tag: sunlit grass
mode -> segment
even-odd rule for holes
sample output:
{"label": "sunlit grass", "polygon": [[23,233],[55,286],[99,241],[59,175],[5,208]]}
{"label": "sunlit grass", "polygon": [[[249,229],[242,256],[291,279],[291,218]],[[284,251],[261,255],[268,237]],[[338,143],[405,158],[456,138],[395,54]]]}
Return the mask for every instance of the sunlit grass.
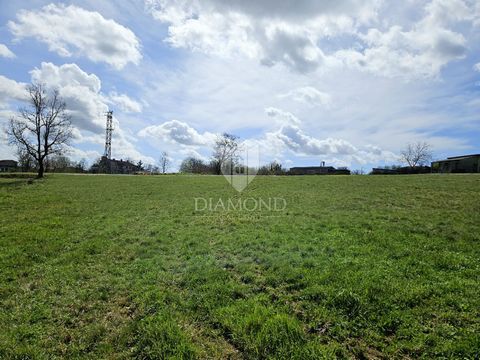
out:
{"label": "sunlit grass", "polygon": [[[29,184],[26,179],[0,179],[0,358],[90,357],[95,358],[280,358],[315,359],[323,357],[474,358],[479,354],[480,175],[434,176],[353,176],[257,177],[240,196],[221,176],[82,176],[52,175]],[[284,197],[287,208],[280,213],[236,211],[195,212],[194,197],[222,199]]]}

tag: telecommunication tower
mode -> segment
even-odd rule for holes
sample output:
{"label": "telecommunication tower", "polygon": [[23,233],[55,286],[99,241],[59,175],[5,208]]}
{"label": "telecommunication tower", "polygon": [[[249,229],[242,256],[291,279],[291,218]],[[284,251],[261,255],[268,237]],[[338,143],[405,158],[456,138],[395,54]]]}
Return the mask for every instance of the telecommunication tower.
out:
{"label": "telecommunication tower", "polygon": [[111,159],[111,144],[113,128],[113,111],[108,111],[106,114],[106,134],[105,147],[104,156],[109,159]]}

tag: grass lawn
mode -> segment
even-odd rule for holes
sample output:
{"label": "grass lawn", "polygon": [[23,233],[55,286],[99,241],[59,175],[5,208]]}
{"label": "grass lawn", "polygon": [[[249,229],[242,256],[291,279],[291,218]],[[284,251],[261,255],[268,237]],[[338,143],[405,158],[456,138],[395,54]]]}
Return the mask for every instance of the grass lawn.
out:
{"label": "grass lawn", "polygon": [[[177,358],[248,359],[271,358],[285,359],[352,358],[429,358],[437,357],[471,359],[480,357],[480,175],[257,177],[240,196],[221,176],[81,176],[56,174],[30,184],[24,179],[0,178],[0,359],[59,358]],[[288,203],[285,211],[194,211],[195,197],[228,199],[282,197]]]}

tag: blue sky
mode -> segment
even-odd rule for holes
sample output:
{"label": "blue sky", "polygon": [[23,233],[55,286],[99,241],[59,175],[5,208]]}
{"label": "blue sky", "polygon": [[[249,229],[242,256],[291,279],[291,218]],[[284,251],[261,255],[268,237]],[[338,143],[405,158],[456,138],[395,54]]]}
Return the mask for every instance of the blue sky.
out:
{"label": "blue sky", "polygon": [[[168,151],[175,169],[183,158],[192,155],[208,159],[217,133],[233,132],[249,145],[259,147],[262,162],[277,160],[286,166],[328,164],[368,170],[373,166],[399,163],[398,154],[408,142],[425,141],[432,145],[435,158],[480,152],[480,2],[473,0],[386,1],[376,0],[340,0],[335,2],[318,0],[252,1],[189,0],[75,1],[65,2],[0,0],[0,126],[4,126],[24,100],[24,85],[34,80],[59,89],[70,111],[76,134],[67,154],[74,159],[86,158],[90,163],[103,153],[105,110],[114,110],[115,128],[112,144],[112,157],[156,163],[162,151]],[[0,139],[0,158],[10,158],[15,155],[2,132]]]}

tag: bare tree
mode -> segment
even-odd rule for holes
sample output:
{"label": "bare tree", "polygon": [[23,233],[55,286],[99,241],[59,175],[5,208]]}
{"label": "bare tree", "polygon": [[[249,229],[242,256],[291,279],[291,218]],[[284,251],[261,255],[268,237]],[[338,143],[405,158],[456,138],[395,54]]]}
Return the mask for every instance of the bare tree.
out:
{"label": "bare tree", "polygon": [[48,92],[43,85],[37,84],[32,84],[27,89],[29,97],[29,107],[19,109],[20,118],[11,118],[7,132],[10,143],[15,145],[20,149],[25,151],[34,158],[38,166],[37,178],[42,178],[45,170],[45,160],[49,155],[62,154],[64,147],[68,142],[72,136],[72,129],[70,120],[66,113],[66,103],[60,98],[58,90]]}
{"label": "bare tree", "polygon": [[239,142],[239,138],[233,134],[224,133],[218,136],[214,146],[213,159],[212,163],[214,170],[216,174],[221,174],[222,167],[227,163],[231,163],[232,166],[238,162],[239,158],[238,153],[240,149]]}
{"label": "bare tree", "polygon": [[204,174],[208,174],[212,172],[212,168],[211,168],[210,164],[206,163],[201,159],[200,159],[193,157],[189,157],[185,159],[184,159],[181,164],[179,170],[180,173]]}
{"label": "bare tree", "polygon": [[153,174],[158,174],[159,172],[159,167],[151,164],[148,164],[144,166],[144,170],[148,173]]}
{"label": "bare tree", "polygon": [[414,168],[418,166],[423,166],[429,163],[433,157],[431,147],[428,143],[417,141],[419,142],[408,144],[407,146],[401,153],[401,161],[408,164],[409,168]]}
{"label": "bare tree", "polygon": [[168,153],[165,151],[164,150],[161,154],[159,162],[160,162],[160,167],[162,174],[165,174],[169,168],[170,166],[170,159]]}
{"label": "bare tree", "polygon": [[281,164],[276,161],[273,161],[268,164],[260,167],[257,172],[257,175],[284,175],[286,174],[286,170]]}
{"label": "bare tree", "polygon": [[49,171],[51,170],[55,172],[64,170],[71,166],[72,166],[72,162],[67,156],[61,155],[55,155],[53,156],[48,158],[48,166],[44,166]]}

